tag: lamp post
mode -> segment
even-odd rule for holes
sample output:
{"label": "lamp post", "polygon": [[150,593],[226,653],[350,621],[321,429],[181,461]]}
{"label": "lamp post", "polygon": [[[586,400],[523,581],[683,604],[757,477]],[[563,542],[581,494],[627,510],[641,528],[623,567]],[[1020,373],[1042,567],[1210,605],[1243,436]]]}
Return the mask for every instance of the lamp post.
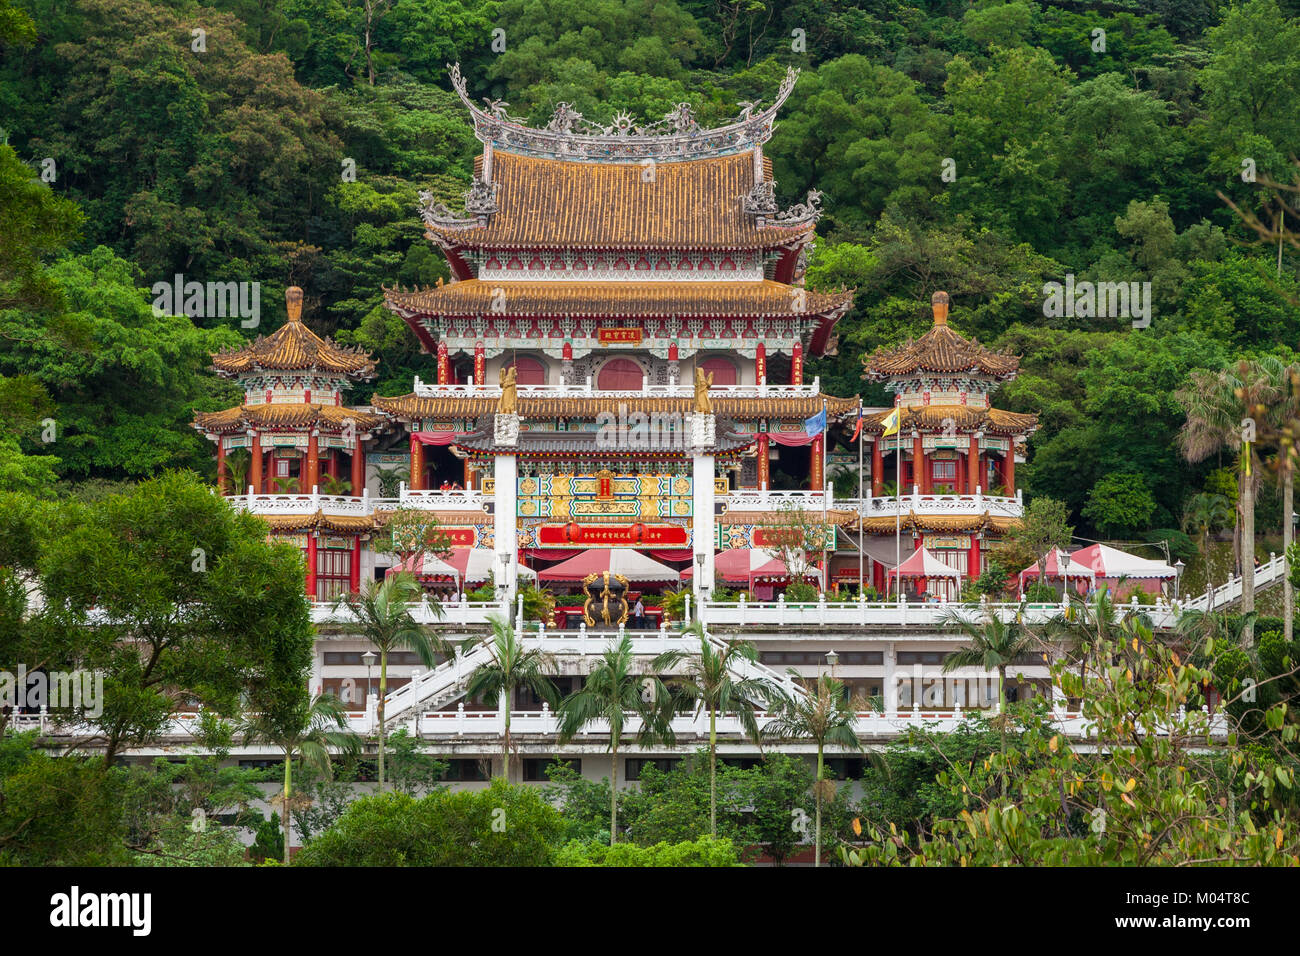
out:
{"label": "lamp post", "polygon": [[498,552],[497,556],[501,569],[501,574],[498,583],[500,597],[503,599],[507,597],[509,593],[510,552],[504,551]]}
{"label": "lamp post", "polygon": [[705,592],[705,584],[702,576],[703,568],[705,561],[705,555],[702,553],[697,553],[694,557],[696,565],[696,572],[695,577],[697,588],[697,594],[699,599],[703,599]]}
{"label": "lamp post", "polygon": [[830,675],[833,679],[835,676],[835,668],[838,662],[838,654],[833,649],[826,653],[825,657],[830,670]]}
{"label": "lamp post", "polygon": [[372,694],[371,683],[371,670],[374,664],[377,659],[377,655],[371,650],[367,650],[361,657],[362,661],[365,665],[367,670],[367,707]]}
{"label": "lamp post", "polygon": [[1176,572],[1175,579],[1175,601],[1179,600],[1180,584],[1181,577],[1185,567],[1185,563],[1180,559],[1175,563],[1174,567]]}

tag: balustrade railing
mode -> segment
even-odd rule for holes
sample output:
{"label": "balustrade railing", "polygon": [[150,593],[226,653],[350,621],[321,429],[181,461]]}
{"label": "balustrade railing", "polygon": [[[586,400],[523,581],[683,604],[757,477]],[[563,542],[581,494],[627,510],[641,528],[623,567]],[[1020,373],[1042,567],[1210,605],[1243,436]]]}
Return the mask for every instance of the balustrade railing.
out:
{"label": "balustrade railing", "polygon": [[[692,398],[694,393],[693,383],[663,384],[644,383],[640,389],[608,390],[596,388],[588,376],[583,382],[567,384],[559,383],[516,386],[519,397],[558,398],[583,397],[618,398]],[[811,384],[781,384],[765,383],[745,385],[716,385],[709,388],[710,397],[721,398],[814,397],[820,394],[820,379],[815,377]],[[420,397],[459,397],[498,398],[502,392],[498,384],[474,383],[440,384],[424,382],[417,377],[414,382],[414,394]]]}

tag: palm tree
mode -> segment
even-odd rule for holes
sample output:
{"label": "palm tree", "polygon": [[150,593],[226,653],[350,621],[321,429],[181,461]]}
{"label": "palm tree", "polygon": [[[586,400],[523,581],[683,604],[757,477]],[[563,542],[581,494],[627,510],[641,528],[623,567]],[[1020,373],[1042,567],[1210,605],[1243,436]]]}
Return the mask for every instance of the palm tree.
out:
{"label": "palm tree", "polygon": [[781,693],[774,697],[775,709],[774,719],[762,730],[764,736],[780,740],[813,740],[817,746],[817,767],[814,788],[815,808],[815,868],[821,865],[821,822],[824,797],[834,786],[824,779],[824,752],[827,745],[856,750],[861,750],[861,743],[854,729],[855,705],[849,701],[842,682],[828,675],[819,675],[812,687],[792,668],[788,675],[806,689],[807,693],[789,695]]}
{"label": "palm tree", "polygon": [[[1238,501],[1240,524],[1238,537],[1242,583],[1242,610],[1247,613],[1254,611],[1254,521],[1255,491],[1258,480],[1258,458],[1255,437],[1256,417],[1278,396],[1269,375],[1258,363],[1243,361],[1219,372],[1199,371],[1192,373],[1190,385],[1177,393],[1176,398],[1187,411],[1187,419],[1179,438],[1184,455],[1190,462],[1197,462],[1223,449],[1239,449]],[[1254,642],[1249,628],[1245,636],[1247,647]]]}
{"label": "palm tree", "polygon": [[303,696],[305,706],[281,715],[261,714],[248,719],[242,727],[245,743],[263,741],[276,747],[284,756],[284,778],[282,800],[283,840],[283,863],[289,865],[290,805],[293,760],[301,758],[305,767],[316,771],[327,777],[331,774],[330,747],[349,752],[357,750],[357,738],[347,728],[347,719],[343,704],[333,694],[319,694],[309,701]]}
{"label": "palm tree", "polygon": [[546,674],[556,672],[555,656],[536,648],[526,648],[509,621],[500,615],[488,616],[490,631],[488,637],[466,639],[462,649],[467,653],[480,643],[487,648],[491,660],[474,669],[467,685],[466,696],[472,698],[496,698],[504,704],[504,728],[501,771],[503,779],[510,781],[509,764],[511,748],[511,705],[516,689],[526,688],[556,708],[558,701],[558,691]]}
{"label": "palm tree", "polygon": [[323,494],[334,496],[340,496],[349,494],[351,487],[350,480],[327,474],[321,477],[320,482],[320,489]]}
{"label": "palm tree", "polygon": [[757,663],[758,653],[751,642],[729,641],[720,646],[711,640],[702,622],[697,620],[683,629],[683,635],[691,634],[700,640],[700,653],[689,655],[682,651],[668,651],[654,659],[651,666],[660,673],[684,664],[687,676],[670,678],[665,683],[677,697],[709,711],[710,821],[711,835],[716,837],[716,773],[717,739],[716,720],[718,713],[736,712],[746,735],[756,743],[760,738],[756,717],[757,702],[772,697],[771,683],[760,679],[736,677],[732,668],[741,660]]}
{"label": "palm tree", "polygon": [[219,490],[224,494],[235,496],[244,494],[247,490],[247,479],[251,464],[250,457],[247,451],[239,449],[227,456],[225,460],[226,472],[226,485]]}
{"label": "palm tree", "polygon": [[658,677],[643,678],[635,672],[631,637],[625,635],[616,643],[612,642],[593,666],[583,686],[561,702],[559,743],[566,744],[588,724],[604,721],[608,723],[610,735],[609,747],[612,754],[610,825],[610,846],[617,840],[618,756],[627,717],[640,718],[636,739],[638,746],[647,747],[662,743],[670,746],[676,741],[670,726],[674,701]]}
{"label": "palm tree", "polygon": [[1182,524],[1184,531],[1194,531],[1198,536],[1201,553],[1205,562],[1207,588],[1213,588],[1208,540],[1210,532],[1227,524],[1235,515],[1228,497],[1216,493],[1202,492],[1190,498],[1184,508]]}
{"label": "palm tree", "polygon": [[[969,642],[969,646],[951,652],[945,659],[941,669],[946,673],[961,667],[979,667],[988,672],[996,669],[998,675],[1000,748],[1002,755],[1006,754],[1006,726],[1007,722],[1005,688],[1007,668],[1020,656],[1033,648],[1034,638],[1021,622],[1022,615],[1017,613],[1012,621],[1004,622],[997,614],[987,614],[982,622],[976,623],[952,608],[947,608],[944,615],[944,623],[958,628]],[[1005,776],[1001,784],[1005,795]]]}
{"label": "palm tree", "polygon": [[1289,551],[1293,535],[1294,486],[1297,457],[1295,424],[1300,415],[1300,363],[1285,364],[1274,356],[1265,356],[1258,361],[1264,371],[1275,394],[1275,399],[1264,412],[1264,417],[1277,452],[1275,461],[1283,499],[1283,553],[1287,566],[1283,578],[1284,639],[1289,643],[1293,636],[1294,612],[1294,596],[1290,578]]}
{"label": "palm tree", "polygon": [[[383,792],[386,784],[385,765],[385,744],[386,738],[385,707],[388,653],[395,650],[410,650],[415,652],[424,666],[432,668],[437,662],[436,654],[451,656],[453,651],[445,641],[414,620],[408,606],[421,596],[422,591],[412,574],[404,571],[389,576],[383,582],[373,582],[365,586],[360,594],[342,594],[334,607],[348,607],[359,626],[359,633],[380,652],[380,679],[377,709],[379,726],[378,755],[379,790]],[[443,609],[436,599],[431,599],[428,605],[436,618],[443,617]]]}

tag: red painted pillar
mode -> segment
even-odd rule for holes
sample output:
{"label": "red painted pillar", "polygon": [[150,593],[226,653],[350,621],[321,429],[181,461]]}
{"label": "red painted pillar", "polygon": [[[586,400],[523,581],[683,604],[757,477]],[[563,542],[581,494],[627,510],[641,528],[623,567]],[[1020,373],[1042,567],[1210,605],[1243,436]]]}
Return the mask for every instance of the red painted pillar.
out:
{"label": "red painted pillar", "polygon": [[760,490],[768,490],[770,482],[769,435],[765,430],[757,435],[757,465],[758,485]]}
{"label": "red painted pillar", "polygon": [[259,432],[254,432],[251,438],[249,476],[249,482],[255,493],[262,494],[262,453]]}
{"label": "red painted pillar", "polygon": [[481,386],[486,384],[486,363],[484,342],[480,341],[475,344],[474,365],[474,380],[477,385]]}
{"label": "red painted pillar", "polygon": [[224,443],[224,436],[218,435],[217,442],[217,481],[218,493],[223,495],[227,494],[226,481],[226,467]]}
{"label": "red painted pillar", "polygon": [[364,493],[365,479],[365,459],[362,440],[358,437],[355,441],[351,465],[351,493],[355,496],[360,496]]}
{"label": "red painted pillar", "polygon": [[755,377],[756,384],[763,384],[766,380],[766,354],[765,343],[760,341],[756,347],[755,370]]}
{"label": "red painted pillar", "polygon": [[968,555],[968,565],[967,576],[972,580],[978,576],[981,572],[981,556],[980,541],[977,533],[973,533],[971,539],[971,544]]}
{"label": "red painted pillar", "polygon": [[437,379],[439,385],[449,384],[451,380],[449,357],[448,350],[445,342],[439,342],[437,349]]}
{"label": "red painted pillar", "polygon": [[338,479],[339,475],[339,453],[338,449],[331,448],[327,453],[328,473],[331,478]]}
{"label": "red painted pillar", "polygon": [[803,382],[803,351],[801,341],[796,341],[794,344],[791,362],[791,375],[790,384],[795,385],[801,385]]}
{"label": "red painted pillar", "polygon": [[1008,496],[1014,496],[1015,492],[1015,458],[1014,443],[1012,443],[1004,460],[1003,465],[1003,476],[1004,493]]}
{"label": "red painted pillar", "polygon": [[923,480],[923,469],[924,463],[923,440],[919,433],[914,436],[913,443],[913,463],[912,486],[921,488]]}
{"label": "red painted pillar", "polygon": [[872,444],[871,485],[871,493],[873,497],[880,497],[883,489],[884,471],[882,447],[885,440],[883,437],[876,437]]}
{"label": "red painted pillar", "polygon": [[825,432],[814,438],[811,447],[811,487],[814,492],[822,492],[824,485],[823,452],[825,437]]}
{"label": "red painted pillar", "polygon": [[970,495],[975,493],[979,480],[979,439],[972,434],[970,441],[967,459],[967,491]]}
{"label": "red painted pillar", "polygon": [[409,486],[411,490],[419,490],[423,489],[424,467],[423,445],[413,432],[410,439],[410,463],[409,467],[410,475]]}
{"label": "red painted pillar", "polygon": [[319,449],[318,430],[313,427],[309,433],[309,437],[306,467],[306,473],[304,485],[300,490],[304,492],[309,492],[319,485]]}
{"label": "red painted pillar", "polygon": [[360,589],[361,543],[361,535],[355,535],[350,558],[349,586],[351,593],[359,593]]}
{"label": "red painted pillar", "polygon": [[309,531],[307,539],[306,560],[306,592],[308,599],[312,601],[316,600],[317,540],[316,531]]}

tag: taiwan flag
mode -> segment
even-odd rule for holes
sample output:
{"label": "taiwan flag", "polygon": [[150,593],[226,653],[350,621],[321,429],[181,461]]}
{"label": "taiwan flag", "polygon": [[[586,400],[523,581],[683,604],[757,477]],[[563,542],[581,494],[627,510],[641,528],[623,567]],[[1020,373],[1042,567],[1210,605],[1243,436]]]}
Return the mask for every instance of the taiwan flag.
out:
{"label": "taiwan flag", "polygon": [[854,431],[849,443],[857,441],[861,435],[864,418],[863,407],[860,405]]}

